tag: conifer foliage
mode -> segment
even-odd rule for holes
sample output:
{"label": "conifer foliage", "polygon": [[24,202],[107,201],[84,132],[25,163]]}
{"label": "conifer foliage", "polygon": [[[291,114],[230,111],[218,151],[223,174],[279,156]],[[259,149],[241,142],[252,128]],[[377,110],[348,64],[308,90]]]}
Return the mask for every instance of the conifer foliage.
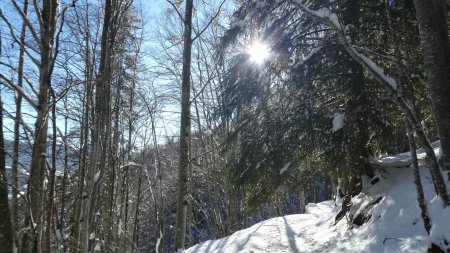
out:
{"label": "conifer foliage", "polygon": [[[230,178],[235,183],[245,185],[250,206],[264,203],[286,180],[282,179],[285,169],[313,174],[318,172],[311,164],[319,163],[322,173],[333,177],[344,197],[344,206],[350,203],[350,198],[361,191],[361,176],[367,176],[374,185],[379,180],[369,162],[373,156],[386,152],[397,152],[408,149],[403,122],[405,120],[414,126],[420,142],[429,152],[432,175],[438,193],[446,204],[448,199],[444,183],[421,122],[430,116],[440,120],[436,110],[431,114],[426,80],[421,76],[423,63],[417,50],[410,52],[412,48],[420,49],[417,33],[417,22],[414,15],[414,4],[410,1],[362,1],[343,0],[331,2],[271,1],[245,1],[234,14],[232,25],[223,38],[222,45],[222,58],[229,67],[222,92],[224,104],[223,114],[228,115],[227,124],[232,126],[226,133],[227,151],[234,154],[228,163]],[[226,50],[240,44],[242,40],[259,40],[269,47],[270,55],[261,67],[251,62],[246,52],[240,54]],[[436,128],[427,129],[431,137],[436,136]],[[299,186],[306,180],[300,177]],[[407,116],[403,120],[400,111]],[[256,151],[251,147],[260,147]]]}
{"label": "conifer foliage", "polygon": [[[342,209],[336,216],[336,222],[347,216],[349,224],[362,224],[369,216],[350,217],[349,212],[355,196],[361,193],[364,185],[377,185],[386,172],[374,163],[374,156],[410,151],[418,202],[427,233],[432,234],[434,221],[422,183],[416,148],[423,148],[436,193],[445,207],[450,205],[447,188],[450,156],[450,51],[448,14],[449,2],[442,0],[316,0],[210,0],[160,0],[158,5],[142,0],[9,0],[0,7],[0,252],[174,252],[203,241],[223,237],[270,217],[305,212],[307,203],[339,197],[343,199]],[[439,139],[442,151],[438,160],[430,143]],[[445,248],[445,241],[433,241],[435,248]]]}

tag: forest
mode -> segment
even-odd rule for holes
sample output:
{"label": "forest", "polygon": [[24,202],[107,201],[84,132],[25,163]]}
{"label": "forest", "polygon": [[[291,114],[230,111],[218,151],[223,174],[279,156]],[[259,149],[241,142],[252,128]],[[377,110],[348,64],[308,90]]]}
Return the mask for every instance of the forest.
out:
{"label": "forest", "polygon": [[[295,214],[318,214],[320,208],[334,210],[329,222],[349,230],[372,224],[391,208],[403,208],[387,205],[392,193],[374,195],[365,202],[361,200],[376,190],[401,188],[396,175],[411,186],[417,218],[413,223],[421,232],[426,252],[450,252],[450,232],[438,224],[450,224],[450,2],[446,0],[114,0],[1,0],[0,10],[0,252],[50,253],[119,252],[229,252],[222,242],[218,250],[189,248],[199,243],[225,238],[268,219]],[[291,252],[348,252],[352,251],[297,249],[287,234]],[[282,252],[269,247],[263,250],[238,248],[235,252]],[[389,156],[402,165],[385,165]],[[365,252],[398,252],[384,248]],[[402,240],[385,235],[383,242]],[[401,153],[409,158],[407,164],[396,155]],[[322,229],[320,221],[309,229]],[[404,168],[393,172],[395,166]],[[299,220],[294,226],[303,226]]]}

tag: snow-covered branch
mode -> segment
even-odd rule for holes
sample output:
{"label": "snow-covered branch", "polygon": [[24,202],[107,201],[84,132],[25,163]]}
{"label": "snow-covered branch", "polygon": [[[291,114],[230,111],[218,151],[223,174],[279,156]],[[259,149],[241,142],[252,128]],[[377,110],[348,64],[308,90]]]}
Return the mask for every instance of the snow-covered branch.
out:
{"label": "snow-covered branch", "polygon": [[135,166],[143,168],[145,168],[145,166],[134,162],[128,162],[120,166],[121,169],[127,167],[131,166]]}
{"label": "snow-covered branch", "polygon": [[338,36],[343,46],[350,56],[352,58],[356,61],[375,79],[384,87],[388,90],[395,99],[396,104],[414,129],[420,142],[428,155],[429,156],[430,170],[436,183],[438,194],[444,202],[446,206],[450,205],[450,201],[447,193],[435,154],[421,124],[412,108],[397,91],[397,85],[395,80],[385,74],[384,73],[383,69],[362,54],[358,53],[351,43],[344,30],[337,20],[337,16],[326,9],[321,9],[317,11],[314,11],[305,6],[300,0],[293,0],[294,3],[308,16],[332,27]]}
{"label": "snow-covered branch", "polygon": [[37,103],[23,88],[13,84],[10,80],[1,73],[0,74],[0,79],[4,80],[3,81],[2,83],[7,87],[10,89],[15,91],[22,95],[23,98],[35,109],[37,109]]}
{"label": "snow-covered branch", "polygon": [[321,46],[316,48],[315,48],[309,52],[309,54],[302,59],[296,63],[295,62],[294,68],[297,68],[301,66],[307,61],[317,54],[323,47]]}
{"label": "snow-covered branch", "polygon": [[307,7],[299,0],[294,0],[294,2],[304,13],[312,18],[317,20],[332,27],[335,31],[339,37],[342,44],[350,56],[356,61],[368,72],[381,84],[386,88],[393,94],[396,95],[397,91],[397,85],[394,79],[390,77],[385,74],[383,69],[376,64],[371,60],[363,55],[357,52],[346,35],[344,30],[338,20],[337,15],[331,12],[328,8],[324,8],[317,10],[312,10]]}

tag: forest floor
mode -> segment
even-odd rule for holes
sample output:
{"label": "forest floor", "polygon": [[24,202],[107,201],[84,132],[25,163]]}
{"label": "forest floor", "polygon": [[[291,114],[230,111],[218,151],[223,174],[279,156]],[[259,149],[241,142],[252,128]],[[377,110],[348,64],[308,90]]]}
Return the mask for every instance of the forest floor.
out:
{"label": "forest floor", "polygon": [[[418,154],[421,164],[420,170],[425,194],[432,221],[432,228],[430,237],[425,231],[416,197],[416,190],[413,181],[413,170],[409,167],[410,157],[408,153],[377,158],[372,161],[384,168],[380,171],[381,181],[372,186],[366,181],[362,193],[352,199],[352,205],[349,215],[367,220],[359,226],[349,222],[348,215],[335,224],[335,217],[340,209],[340,199],[335,205],[332,200],[314,204],[308,204],[306,214],[291,215],[269,219],[221,239],[203,242],[188,249],[184,253],[238,253],[276,252],[280,253],[295,252],[344,252],[348,253],[357,252],[375,253],[386,252],[426,252],[432,241],[438,243],[446,240],[450,242],[450,207],[444,209],[439,199],[435,197],[434,189],[429,171],[424,165],[424,156],[423,151],[419,149]],[[439,153],[438,144],[433,142],[437,154]]]}

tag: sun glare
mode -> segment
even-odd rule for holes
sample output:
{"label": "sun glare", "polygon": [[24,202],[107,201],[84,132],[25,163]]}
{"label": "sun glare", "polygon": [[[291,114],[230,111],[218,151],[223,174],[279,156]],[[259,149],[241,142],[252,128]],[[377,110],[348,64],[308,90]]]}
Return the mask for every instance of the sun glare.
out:
{"label": "sun glare", "polygon": [[269,50],[266,45],[262,44],[264,43],[257,42],[253,44],[248,48],[248,53],[250,56],[251,61],[252,61],[258,64],[262,64],[268,58],[270,54]]}

